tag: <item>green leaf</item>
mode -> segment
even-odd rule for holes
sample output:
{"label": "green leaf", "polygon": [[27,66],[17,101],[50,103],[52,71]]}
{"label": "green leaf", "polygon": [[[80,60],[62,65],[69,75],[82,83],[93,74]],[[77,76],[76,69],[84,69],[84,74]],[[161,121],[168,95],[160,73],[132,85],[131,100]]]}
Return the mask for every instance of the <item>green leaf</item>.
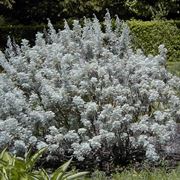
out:
{"label": "green leaf", "polygon": [[29,172],[29,173],[26,172],[28,178],[28,180],[47,180],[45,178],[40,175],[39,171],[35,172],[37,171],[33,172]]}
{"label": "green leaf", "polygon": [[26,163],[30,158],[31,154],[31,149],[30,149],[25,153],[25,157],[24,158]]}
{"label": "green leaf", "polygon": [[2,159],[4,155],[5,151],[6,153],[7,148],[4,148],[2,152],[0,154],[0,159]]}
{"label": "green leaf", "polygon": [[52,175],[51,179],[54,180],[61,180],[63,176],[68,168],[72,160],[72,158],[67,162],[65,163],[56,170]]}
{"label": "green leaf", "polygon": [[0,176],[1,180],[7,180],[3,172],[0,170]]}
{"label": "green leaf", "polygon": [[50,180],[50,178],[47,172],[43,169],[42,169],[39,174],[40,174],[41,178],[43,178],[43,180]]}
{"label": "green leaf", "polygon": [[5,180],[9,180],[6,169],[4,168],[2,168],[2,170],[3,176]]}
{"label": "green leaf", "polygon": [[7,166],[9,164],[7,162],[1,159],[0,160],[0,167],[3,166]]}
{"label": "green leaf", "polygon": [[67,177],[66,179],[68,180],[72,180],[78,178],[79,178],[88,174],[90,172],[80,172],[78,173],[77,173],[73,175]]}
{"label": "green leaf", "polygon": [[26,166],[27,170],[31,170],[34,166],[34,165],[38,159],[44,152],[47,148],[46,147],[41,149],[36,153],[27,161]]}
{"label": "green leaf", "polygon": [[[51,180],[61,180],[62,177],[64,173],[63,173],[61,169],[58,168],[52,175],[51,178]],[[57,170],[58,170],[58,171],[57,172]]]}
{"label": "green leaf", "polygon": [[72,157],[68,162],[64,163],[61,167],[63,172],[67,172],[65,171],[67,170],[69,166],[72,161]]}
{"label": "green leaf", "polygon": [[21,170],[26,170],[26,165],[24,159],[19,157],[16,157],[14,166],[15,166],[16,169]]}
{"label": "green leaf", "polygon": [[8,163],[8,165],[12,165],[13,163],[13,158],[8,152],[4,151],[3,152],[1,155],[3,156],[1,156],[1,160],[2,160]]}
{"label": "green leaf", "polygon": [[76,173],[73,171],[68,171],[70,172],[66,172],[63,176],[62,179],[65,179],[70,176]]}

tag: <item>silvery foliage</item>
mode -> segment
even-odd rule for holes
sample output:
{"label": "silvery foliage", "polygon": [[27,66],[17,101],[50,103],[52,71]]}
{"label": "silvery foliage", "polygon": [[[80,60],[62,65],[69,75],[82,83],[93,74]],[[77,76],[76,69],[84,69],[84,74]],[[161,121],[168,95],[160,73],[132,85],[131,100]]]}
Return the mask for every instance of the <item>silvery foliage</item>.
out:
{"label": "silvery foliage", "polygon": [[139,149],[143,149],[148,160],[155,161],[159,159],[159,152],[157,147],[166,145],[175,134],[176,122],[180,115],[180,100],[176,93],[180,87],[179,78],[173,76],[165,69],[166,59],[166,50],[162,44],[159,48],[159,55],[154,56],[150,55],[147,57],[139,49],[136,53],[130,48],[129,33],[128,26],[117,18],[115,23],[116,27],[114,31],[111,25],[112,21],[108,12],[106,13],[104,23],[105,31],[101,31],[101,25],[96,17],[91,20],[84,18],[84,26],[82,27],[76,19],[71,30],[65,20],[65,28],[56,32],[49,20],[48,24],[49,28],[46,38],[42,33],[36,33],[36,38],[35,45],[31,48],[27,40],[23,39],[20,47],[8,39],[8,47],[5,53],[0,52],[0,63],[4,70],[0,75],[0,148],[8,145],[13,152],[25,151],[32,146],[38,149],[48,146],[49,150],[49,159],[55,155],[62,157],[68,153],[73,154],[80,162],[92,155],[98,160],[99,156],[97,152],[106,149],[113,154],[113,149],[123,149],[130,152]]}

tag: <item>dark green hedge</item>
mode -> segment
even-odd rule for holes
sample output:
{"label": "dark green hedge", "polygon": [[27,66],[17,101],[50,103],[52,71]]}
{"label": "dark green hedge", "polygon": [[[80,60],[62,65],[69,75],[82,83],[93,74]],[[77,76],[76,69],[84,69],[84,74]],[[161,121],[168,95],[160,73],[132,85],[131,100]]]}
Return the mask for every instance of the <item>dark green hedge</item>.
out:
{"label": "dark green hedge", "polygon": [[13,37],[18,44],[22,41],[20,40],[24,38],[29,39],[32,44],[35,39],[35,35],[37,31],[38,31],[42,32],[44,28],[45,27],[41,25],[35,26],[31,26],[15,25],[17,26],[11,25],[13,26],[0,26],[0,48],[3,49],[4,49],[6,44],[8,35],[9,35],[12,39]]}
{"label": "dark green hedge", "polygon": [[[165,44],[165,45],[168,50],[168,60],[171,61],[180,61],[180,29],[178,29],[180,26],[180,21],[138,21],[134,20],[128,22],[131,31],[132,37],[133,46],[135,49],[140,48],[144,51],[145,54],[150,54],[150,53],[155,55],[158,51],[158,46],[161,44]],[[32,46],[35,39],[35,35],[37,31],[38,31],[42,32],[46,27],[45,25],[27,26],[19,25],[15,25],[17,26],[0,26],[0,48],[3,49],[5,48],[8,34],[9,35],[14,38],[17,43],[20,43],[22,38],[25,38],[31,41]],[[63,27],[63,22],[59,22],[59,24],[55,25],[55,28],[58,29]]]}
{"label": "dark green hedge", "polygon": [[[46,28],[47,30],[47,25],[41,24],[39,25],[33,25],[29,26],[25,25],[10,25],[0,26],[0,49],[3,50],[4,50],[6,46],[7,38],[9,36],[14,39],[17,44],[19,44],[21,43],[21,39],[27,39],[29,40],[31,45],[33,45],[35,40],[35,34],[38,32],[43,32]],[[63,24],[63,20],[62,22],[54,26],[56,29],[63,28],[64,22]],[[73,20],[69,20],[67,21],[71,21]]]}
{"label": "dark green hedge", "polygon": [[139,48],[143,50],[146,55],[151,54],[155,55],[158,51],[158,46],[161,44],[165,44],[165,46],[168,50],[168,60],[171,61],[180,61],[180,29],[178,29],[179,25],[180,25],[179,21],[173,22],[175,21],[145,21],[147,22],[141,21],[137,21],[133,20],[135,21],[129,21],[128,23],[131,30],[132,36],[133,45],[135,49]]}

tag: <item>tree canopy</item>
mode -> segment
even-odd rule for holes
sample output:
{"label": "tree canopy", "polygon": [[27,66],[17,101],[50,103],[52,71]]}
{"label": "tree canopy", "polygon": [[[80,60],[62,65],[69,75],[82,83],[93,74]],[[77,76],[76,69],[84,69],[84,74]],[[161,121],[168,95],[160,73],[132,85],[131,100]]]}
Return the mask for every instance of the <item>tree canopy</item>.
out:
{"label": "tree canopy", "polygon": [[[0,9],[1,15],[7,19],[11,22],[16,22],[24,24],[41,23],[47,22],[47,18],[51,19],[53,23],[63,19],[74,18],[93,17],[94,12],[100,19],[103,19],[103,15],[106,11],[107,7],[112,15],[118,14],[121,19],[129,19],[133,18],[146,20],[167,18],[170,19],[177,19],[179,16],[179,4],[180,0],[62,0],[55,0],[51,1],[47,0],[43,0],[39,1],[35,0],[16,0],[15,4],[13,0],[0,0],[1,6],[0,4]],[[10,8],[4,8],[4,6],[8,7]]]}
{"label": "tree canopy", "polygon": [[1,4],[9,8],[12,8],[12,4],[16,2],[13,0],[0,0],[0,4]]}

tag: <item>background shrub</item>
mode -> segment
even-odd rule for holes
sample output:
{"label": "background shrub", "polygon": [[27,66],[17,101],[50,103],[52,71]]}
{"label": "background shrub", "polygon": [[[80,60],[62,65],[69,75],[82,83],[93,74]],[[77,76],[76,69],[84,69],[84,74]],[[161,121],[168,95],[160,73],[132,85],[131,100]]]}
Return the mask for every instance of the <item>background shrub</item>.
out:
{"label": "background shrub", "polygon": [[28,25],[31,24],[46,23],[47,18],[51,18],[54,25],[59,19],[78,18],[82,18],[85,16],[89,18],[92,17],[94,12],[101,21],[102,19],[107,7],[109,9],[112,15],[118,15],[122,19],[130,19],[132,18],[148,20],[165,18],[168,19],[178,19],[180,14],[179,11],[179,0],[152,0],[154,1],[146,0],[53,0],[55,1],[43,0],[39,1],[33,0],[15,0],[15,4],[14,2],[11,9],[6,7],[1,4],[2,0],[0,2],[0,15],[3,15],[6,19],[6,23],[17,24],[24,24]]}
{"label": "background shrub", "polygon": [[0,27],[0,38],[1,40],[0,45],[1,49],[5,49],[6,44],[7,42],[8,36],[12,37],[17,43],[20,43],[23,38],[29,39],[32,44],[35,40],[35,36],[36,32],[40,31],[42,32],[45,26],[43,25],[26,26],[22,25],[4,25]]}
{"label": "background shrub", "polygon": [[129,24],[132,34],[133,42],[133,46],[135,49],[139,48],[143,50],[143,51],[146,55],[151,54],[155,55],[158,51],[158,47],[160,44],[164,44],[168,51],[167,55],[167,59],[170,61],[180,61],[180,28],[179,30],[176,26],[177,23],[178,26],[178,22],[175,23],[170,21],[145,21],[147,22],[133,20],[135,21],[129,21],[128,26]]}
{"label": "background shrub", "polygon": [[[179,61],[180,59],[180,36],[179,21],[147,21],[147,22],[132,20],[134,21],[129,21],[128,23],[130,30],[132,41],[133,48],[136,49],[141,48],[146,55],[150,54],[154,55],[158,53],[158,47],[160,44],[164,44],[168,51],[167,56],[167,60],[170,61]],[[21,39],[25,38],[29,40],[31,45],[34,45],[35,37],[36,32],[43,32],[47,27],[47,25],[42,24],[40,25],[34,25],[30,26],[20,25],[6,25],[0,26],[0,49],[5,49],[7,41],[7,37],[8,35],[14,39],[16,43],[20,44],[21,40]],[[62,23],[64,22],[59,22],[53,27],[57,30],[58,29],[63,29],[64,24]],[[73,20],[72,19],[68,19],[67,21],[71,26],[73,22]]]}

